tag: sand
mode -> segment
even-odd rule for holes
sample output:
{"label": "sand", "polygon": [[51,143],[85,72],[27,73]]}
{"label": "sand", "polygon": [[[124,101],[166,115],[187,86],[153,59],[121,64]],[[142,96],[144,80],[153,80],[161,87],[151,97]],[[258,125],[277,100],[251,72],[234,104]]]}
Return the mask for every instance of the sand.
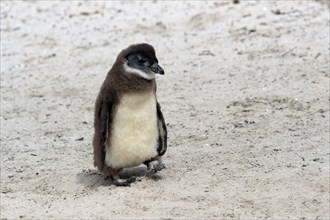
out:
{"label": "sand", "polygon": [[[329,219],[329,156],[329,76],[329,6],[322,1],[242,1],[238,4],[227,1],[165,1],[132,2],[78,1],[67,2],[51,1],[1,1],[1,219],[240,219]],[[93,167],[93,155],[92,148],[94,103],[101,84],[119,52],[132,43],[147,42],[155,47],[159,62],[165,71],[165,76],[157,76],[158,96],[168,128],[168,150],[163,159],[168,168],[151,177],[145,176],[145,166],[128,169],[124,174],[141,176],[141,180],[128,187],[116,187]]]}

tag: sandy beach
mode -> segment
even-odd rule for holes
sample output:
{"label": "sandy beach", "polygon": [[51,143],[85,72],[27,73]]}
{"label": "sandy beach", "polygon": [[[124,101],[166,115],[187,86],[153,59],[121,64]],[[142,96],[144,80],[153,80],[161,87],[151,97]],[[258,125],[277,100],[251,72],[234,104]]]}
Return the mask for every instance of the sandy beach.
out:
{"label": "sandy beach", "polygon": [[[330,88],[329,21],[329,4],[319,1],[242,1],[238,4],[228,1],[76,1],[1,1],[1,219],[330,219],[329,116]],[[104,79],[120,51],[132,44],[145,42],[154,46],[160,64],[165,70],[165,76],[157,76],[157,95],[168,127],[168,149],[163,159],[168,168],[151,177],[145,175],[145,166],[125,170],[124,174],[140,175],[141,180],[128,187],[116,187],[93,167],[93,150],[92,146],[94,107],[95,100]]]}

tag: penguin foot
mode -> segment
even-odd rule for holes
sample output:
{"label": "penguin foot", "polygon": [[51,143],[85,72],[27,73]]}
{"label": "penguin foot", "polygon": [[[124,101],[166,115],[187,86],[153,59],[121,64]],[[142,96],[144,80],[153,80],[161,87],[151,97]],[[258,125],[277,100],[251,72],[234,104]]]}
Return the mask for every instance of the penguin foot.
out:
{"label": "penguin foot", "polygon": [[157,160],[156,160],[149,162],[148,165],[147,173],[150,175],[154,174],[159,171],[161,171],[161,170],[166,168],[165,163],[162,163],[164,162]]}
{"label": "penguin foot", "polygon": [[132,183],[136,182],[137,181],[141,181],[136,177],[134,176],[127,179],[120,178],[119,176],[111,176],[112,183],[117,186],[129,187],[131,184]]}

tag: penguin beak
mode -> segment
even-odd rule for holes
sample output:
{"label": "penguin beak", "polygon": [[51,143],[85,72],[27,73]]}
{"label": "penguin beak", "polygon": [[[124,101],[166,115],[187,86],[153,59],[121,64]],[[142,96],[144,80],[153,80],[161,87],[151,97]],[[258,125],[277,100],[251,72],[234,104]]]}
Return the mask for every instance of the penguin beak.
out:
{"label": "penguin beak", "polygon": [[160,66],[156,63],[155,63],[150,67],[153,72],[156,73],[163,75],[164,75],[164,71],[161,66]]}

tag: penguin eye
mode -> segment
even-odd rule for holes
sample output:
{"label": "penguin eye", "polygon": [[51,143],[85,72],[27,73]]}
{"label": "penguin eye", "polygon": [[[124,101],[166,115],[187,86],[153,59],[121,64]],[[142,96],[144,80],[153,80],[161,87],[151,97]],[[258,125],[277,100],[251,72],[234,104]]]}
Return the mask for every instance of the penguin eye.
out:
{"label": "penguin eye", "polygon": [[142,65],[147,64],[148,64],[148,60],[144,58],[139,58],[138,61],[138,63]]}

